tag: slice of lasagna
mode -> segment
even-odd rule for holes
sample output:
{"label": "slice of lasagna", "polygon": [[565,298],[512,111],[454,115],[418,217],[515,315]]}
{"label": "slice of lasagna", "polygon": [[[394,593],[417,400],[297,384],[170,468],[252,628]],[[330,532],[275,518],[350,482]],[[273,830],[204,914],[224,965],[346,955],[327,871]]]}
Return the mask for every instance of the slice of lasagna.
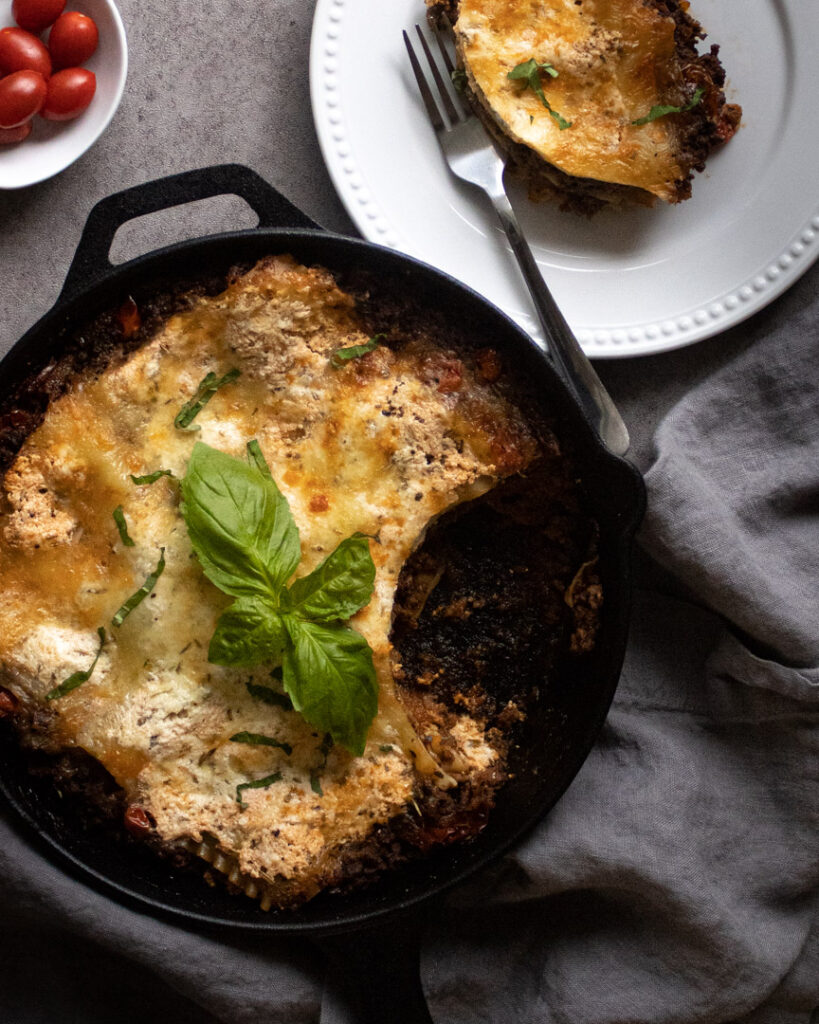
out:
{"label": "slice of lasagna", "polygon": [[[103,790],[87,763],[89,755],[114,784],[126,825],[165,852],[198,854],[267,906],[291,904],[385,868],[414,850],[476,834],[504,777],[507,726],[526,710],[515,685],[541,685],[558,637],[575,646],[592,642],[579,602],[565,600],[594,546],[593,530],[580,514],[576,475],[546,427],[528,421],[503,390],[504,367],[495,351],[453,351],[439,324],[424,326],[417,316],[376,309],[368,292],[358,302],[327,272],[282,256],[265,260],[214,296],[189,296],[185,307],[119,349],[117,320],[108,323],[107,366],[79,373],[25,440],[5,474],[0,515],[0,715],[11,713],[26,744],[53,755],[61,786],[85,778],[89,793]],[[374,585],[341,616],[371,651],[378,711],[355,751],[293,708],[278,658],[225,660],[214,656],[212,639],[230,604],[191,533],[189,475],[198,450],[242,461],[251,440],[259,474],[275,479],[300,536],[291,560],[296,580],[307,577],[354,534],[372,558]],[[325,590],[344,599],[345,574],[327,572]],[[128,335],[139,318],[132,308],[121,320]],[[584,588],[593,605],[600,595],[593,577]],[[345,651],[340,649],[339,686],[345,686]],[[245,563],[222,559],[223,576]]]}
{"label": "slice of lasagna", "polygon": [[693,171],[701,171],[714,147],[730,138],[739,126],[741,107],[726,103],[723,87],[725,76],[716,45],[699,55],[696,42],[705,35],[699,23],[690,16],[686,0],[427,0],[432,22],[452,25],[459,65],[458,80],[477,113],[507,155],[509,169],[527,182],[531,199],[558,199],[563,208],[592,213],[608,204],[653,204],[658,199],[673,204],[690,197]]}

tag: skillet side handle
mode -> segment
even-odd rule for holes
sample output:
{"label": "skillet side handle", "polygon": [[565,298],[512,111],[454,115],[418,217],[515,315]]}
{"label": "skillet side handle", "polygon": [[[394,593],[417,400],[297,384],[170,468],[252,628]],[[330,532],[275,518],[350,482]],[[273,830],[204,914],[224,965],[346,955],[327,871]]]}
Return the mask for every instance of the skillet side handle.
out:
{"label": "skillet side handle", "polygon": [[222,195],[236,195],[245,200],[258,216],[260,227],[311,229],[321,228],[251,169],[237,164],[223,164],[181,173],[135,186],[100,200],[90,211],[58,302],[114,268],[109,259],[112,242],[119,228],[132,219],[194,201]]}
{"label": "skillet side handle", "polygon": [[317,942],[328,957],[328,970],[321,1024],[435,1024],[429,1012],[420,979],[420,942],[426,919],[413,912],[358,931],[320,937]]}

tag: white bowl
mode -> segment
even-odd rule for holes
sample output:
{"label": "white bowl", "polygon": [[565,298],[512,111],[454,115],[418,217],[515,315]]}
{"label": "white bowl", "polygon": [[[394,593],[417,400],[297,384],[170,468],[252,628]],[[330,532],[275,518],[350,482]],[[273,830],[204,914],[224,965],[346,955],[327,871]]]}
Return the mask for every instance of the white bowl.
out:
{"label": "white bowl", "polygon": [[[99,44],[96,52],[84,66],[95,73],[97,81],[96,93],[89,107],[76,120],[64,122],[50,122],[36,115],[31,135],[21,143],[0,146],[0,189],[15,189],[35,184],[49,178],[63,170],[80,157],[99,137],[109,124],[121,100],[127,74],[127,45],[124,27],[118,10],[112,0],[69,0],[65,10],[77,10],[93,18],[99,28]],[[11,13],[12,0],[0,0],[0,28],[16,25]],[[47,43],[48,28],[41,38]]]}

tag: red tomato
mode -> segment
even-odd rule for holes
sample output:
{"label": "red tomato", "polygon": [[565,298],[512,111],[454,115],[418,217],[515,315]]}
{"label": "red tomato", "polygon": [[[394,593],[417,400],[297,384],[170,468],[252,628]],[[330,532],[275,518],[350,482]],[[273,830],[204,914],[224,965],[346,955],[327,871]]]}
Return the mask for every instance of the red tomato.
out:
{"label": "red tomato", "polygon": [[65,68],[78,66],[85,63],[93,54],[97,48],[99,35],[97,27],[92,18],[78,12],[72,11],[61,14],[52,27],[48,40],[49,51],[55,68]]}
{"label": "red tomato", "polygon": [[47,95],[47,84],[42,75],[33,71],[23,70],[0,79],[0,129],[14,129],[28,121],[43,108]]}
{"label": "red tomato", "polygon": [[47,97],[40,113],[45,119],[55,121],[66,121],[77,117],[89,106],[96,89],[96,79],[94,73],[86,69],[74,67],[58,71],[49,79],[47,86]]}
{"label": "red tomato", "polygon": [[12,13],[14,19],[21,28],[35,34],[39,34],[56,20],[65,8],[66,0],[13,0]]}
{"label": "red tomato", "polygon": [[48,50],[36,36],[19,28],[7,27],[0,30],[0,73],[9,74],[24,70],[29,70],[37,72],[47,79],[51,73],[52,65]]}
{"label": "red tomato", "polygon": [[31,134],[32,128],[31,120],[30,120],[21,125],[11,129],[4,129],[0,128],[0,145],[7,144],[11,144],[23,141]]}

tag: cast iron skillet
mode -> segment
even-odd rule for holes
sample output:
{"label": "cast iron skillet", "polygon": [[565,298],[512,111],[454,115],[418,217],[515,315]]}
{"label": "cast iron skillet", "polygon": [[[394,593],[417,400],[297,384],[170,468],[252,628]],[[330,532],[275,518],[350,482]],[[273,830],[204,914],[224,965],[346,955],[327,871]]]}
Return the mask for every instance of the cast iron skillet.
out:
{"label": "cast iron skillet", "polygon": [[[347,894],[324,894],[298,910],[262,912],[252,901],[206,885],[193,873],[178,870],[138,848],[115,849],[78,827],[49,782],[30,775],[7,726],[0,730],[0,788],[9,804],[36,834],[45,851],[64,868],[103,893],[152,915],[167,916],[190,926],[308,936],[318,939],[347,980],[348,994],[361,1024],[420,1024],[431,1022],[418,979],[418,935],[425,912],[440,894],[502,854],[553,806],[584,762],[607,713],[617,683],[625,647],[630,585],[629,550],[645,504],[642,479],[634,467],[606,451],[546,356],[520,328],[473,291],[431,267],[376,245],[324,232],[252,171],[237,165],[223,165],[169,177],[115,194],[97,204],[89,216],[58,303],[17,343],[2,363],[2,387],[11,389],[46,366],[59,351],[63,335],[132,296],[150,296],[178,282],[217,273],[269,254],[283,253],[339,271],[357,267],[375,273],[400,274],[421,302],[445,306],[492,335],[492,343],[542,391],[544,405],[556,415],[561,435],[572,439],[591,511],[601,528],[601,571],[605,597],[599,641],[591,657],[564,663],[547,685],[547,699],[529,715],[528,732],[514,766],[516,775],[502,791],[486,829],[470,844],[442,850],[392,872],[370,888]],[[115,267],[107,259],[117,228],[137,216],[224,193],[241,196],[259,216],[259,228],[182,242]]]}

